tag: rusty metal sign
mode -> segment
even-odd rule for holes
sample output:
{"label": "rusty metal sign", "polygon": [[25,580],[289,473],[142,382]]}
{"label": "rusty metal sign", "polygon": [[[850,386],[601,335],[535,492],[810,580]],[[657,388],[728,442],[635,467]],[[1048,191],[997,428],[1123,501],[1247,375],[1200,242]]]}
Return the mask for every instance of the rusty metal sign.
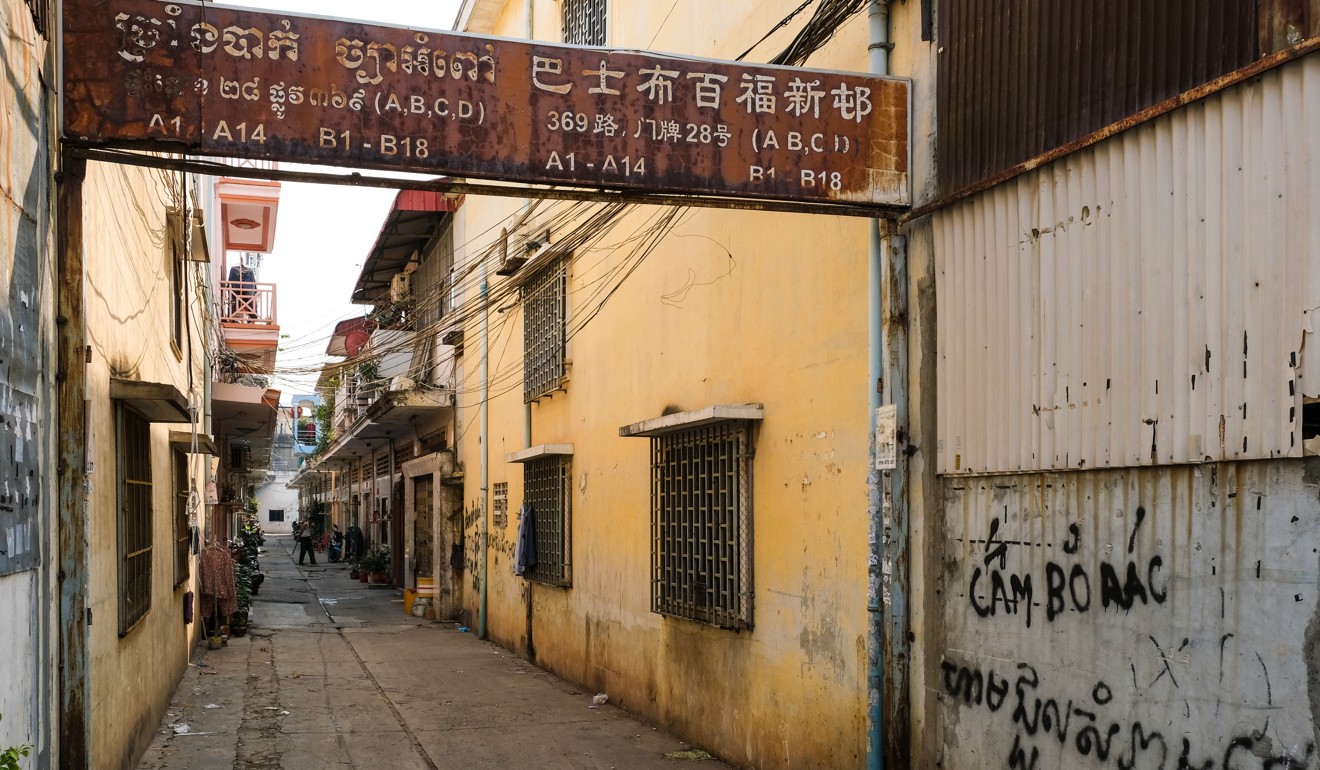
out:
{"label": "rusty metal sign", "polygon": [[78,144],[391,170],[604,189],[850,204],[892,209],[908,206],[909,91],[907,80],[857,74],[733,63],[379,26],[354,22],[160,0],[67,0],[64,4],[64,138]]}

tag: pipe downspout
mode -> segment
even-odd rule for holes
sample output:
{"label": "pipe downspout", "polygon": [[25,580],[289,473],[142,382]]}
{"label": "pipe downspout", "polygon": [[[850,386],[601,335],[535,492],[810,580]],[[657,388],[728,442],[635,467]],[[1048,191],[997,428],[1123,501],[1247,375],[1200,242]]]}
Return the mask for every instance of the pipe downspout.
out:
{"label": "pipe downspout", "polygon": [[489,477],[489,362],[488,335],[489,307],[489,287],[485,264],[482,268],[483,273],[480,294],[482,311],[480,336],[481,354],[481,376],[480,380],[481,420],[480,436],[481,448],[481,513],[479,544],[481,551],[480,582],[478,624],[478,639],[487,639],[488,575],[488,542],[489,524],[488,499]]}
{"label": "pipe downspout", "polygon": [[[868,295],[868,410],[870,424],[870,457],[867,488],[868,522],[867,669],[867,739],[866,770],[884,770],[884,681],[885,607],[881,604],[884,576],[882,572],[886,535],[883,518],[882,475],[876,468],[876,444],[877,410],[881,403],[881,392],[884,381],[884,335],[882,321],[883,264],[885,247],[882,237],[883,220],[875,219],[869,228]],[[870,0],[868,11],[868,54],[870,70],[873,74],[889,75],[890,31],[888,0]]]}
{"label": "pipe downspout", "polygon": [[[529,449],[532,445],[532,402],[526,401],[524,408],[524,447]],[[529,41],[533,39],[534,30],[533,19],[533,6],[534,0],[525,0],[524,36]],[[533,209],[531,198],[524,201],[523,212],[518,223],[525,223],[530,216]]]}
{"label": "pipe downspout", "polygon": [[60,705],[57,742],[48,756],[64,768],[92,768],[90,720],[90,663],[88,617],[89,554],[88,543],[89,520],[87,454],[88,425],[85,294],[84,199],[85,161],[64,155],[59,158],[60,167],[57,179],[56,327],[57,355],[56,391],[57,471],[58,476],[57,509],[57,585],[59,593],[58,678]]}

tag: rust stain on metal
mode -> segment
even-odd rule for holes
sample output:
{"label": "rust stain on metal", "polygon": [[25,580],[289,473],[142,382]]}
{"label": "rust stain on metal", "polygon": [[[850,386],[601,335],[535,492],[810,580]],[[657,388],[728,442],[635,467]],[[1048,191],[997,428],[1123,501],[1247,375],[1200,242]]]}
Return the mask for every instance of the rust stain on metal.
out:
{"label": "rust stain on metal", "polygon": [[1160,117],[1180,108],[1232,88],[1289,62],[1320,51],[1320,36],[1303,41],[1292,48],[1274,53],[1145,108],[1076,139],[1061,144],[1022,162],[985,177],[954,192],[912,209],[899,220],[905,224],[946,208],[979,193]]}
{"label": "rust stain on metal", "polygon": [[84,144],[336,165],[643,192],[790,200],[897,208],[908,202],[909,91],[907,80],[864,75],[669,57],[640,52],[561,46],[217,7],[190,2],[72,0],[65,3],[65,139]]}

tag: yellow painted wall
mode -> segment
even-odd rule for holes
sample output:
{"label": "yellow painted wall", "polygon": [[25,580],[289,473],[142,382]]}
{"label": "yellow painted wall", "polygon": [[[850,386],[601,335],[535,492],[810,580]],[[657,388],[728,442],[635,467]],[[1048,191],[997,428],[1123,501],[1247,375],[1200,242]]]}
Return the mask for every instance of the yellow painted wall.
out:
{"label": "yellow painted wall", "polygon": [[[867,220],[693,208],[569,344],[570,378],[565,390],[532,406],[532,444],[572,443],[572,588],[529,584],[511,573],[523,468],[504,459],[525,446],[521,384],[521,308],[491,314],[488,346],[491,372],[490,482],[509,481],[509,524],[491,532],[487,615],[490,637],[565,677],[741,766],[761,768],[860,767],[865,759],[867,504]],[[726,631],[650,612],[650,441],[618,437],[619,426],[659,416],[666,410],[745,402],[764,403],[765,419],[755,433],[753,512],[754,629]],[[672,3],[613,3],[609,45],[730,59],[741,53],[799,4],[795,2],[715,3],[683,0]],[[459,386],[460,459],[464,465],[471,587],[467,605],[476,617],[481,552],[480,405],[476,387],[482,352],[476,325],[468,325]],[[628,238],[646,230],[658,209],[638,207],[592,250],[577,254],[570,269],[570,328],[596,309],[601,283],[628,258]],[[469,196],[459,214],[460,264],[478,257],[489,233],[517,211],[519,203]],[[866,14],[853,18],[808,65],[825,69],[866,70]],[[558,38],[558,4],[537,0],[535,38]],[[521,2],[508,3],[496,34],[522,35]],[[797,26],[758,46],[748,60],[763,61],[781,50]],[[527,646],[527,603],[530,594],[534,651]],[[538,213],[563,210],[569,204],[545,202]],[[492,277],[492,293],[506,279]]]}
{"label": "yellow painted wall", "polygon": [[[88,602],[93,621],[89,630],[91,736],[93,763],[98,767],[131,767],[149,744],[188,661],[191,644],[199,635],[199,624],[184,626],[182,608],[184,592],[196,589],[196,558],[192,558],[191,579],[175,589],[173,467],[168,432],[188,430],[188,425],[152,424],[153,536],[152,608],[122,639],[118,633],[117,502],[115,419],[108,392],[111,377],[172,384],[186,397],[192,394],[200,403],[206,376],[198,316],[192,319],[192,360],[186,349],[176,353],[171,344],[170,266],[164,234],[166,208],[171,202],[165,182],[178,186],[178,175],[134,167],[89,163],[85,188],[86,280],[88,343],[92,349],[88,375],[91,473]],[[198,490],[204,489],[203,458],[189,462]],[[193,294],[190,307],[199,314],[201,301]],[[193,263],[189,269],[199,276],[206,266]]]}

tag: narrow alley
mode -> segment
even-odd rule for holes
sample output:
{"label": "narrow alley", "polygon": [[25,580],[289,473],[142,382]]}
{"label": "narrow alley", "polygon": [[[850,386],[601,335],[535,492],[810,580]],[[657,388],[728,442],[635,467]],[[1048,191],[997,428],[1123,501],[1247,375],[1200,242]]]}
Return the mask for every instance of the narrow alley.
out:
{"label": "narrow alley", "polygon": [[321,553],[317,565],[298,566],[292,537],[268,534],[261,564],[267,578],[254,602],[252,624],[246,637],[232,638],[219,651],[198,647],[154,741],[139,765],[142,770],[351,767],[392,768],[508,768],[532,762],[539,768],[675,768],[698,761],[704,770],[727,767],[666,734],[640,722],[615,705],[617,693],[604,706],[592,702],[596,693],[583,692],[453,623],[424,621],[404,614],[400,591],[375,589],[349,578],[347,564],[327,562]]}

